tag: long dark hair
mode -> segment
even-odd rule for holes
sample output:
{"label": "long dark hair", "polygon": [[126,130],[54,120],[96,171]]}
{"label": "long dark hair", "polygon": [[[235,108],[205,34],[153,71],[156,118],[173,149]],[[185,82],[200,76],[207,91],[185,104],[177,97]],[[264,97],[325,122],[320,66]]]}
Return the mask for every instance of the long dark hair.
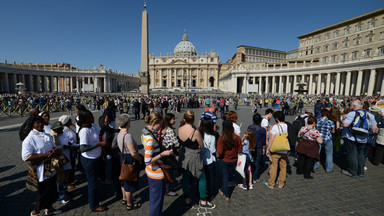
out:
{"label": "long dark hair", "polygon": [[235,148],[235,141],[236,135],[234,134],[234,130],[232,122],[230,120],[226,120],[223,122],[222,139],[222,140],[226,149],[232,149],[234,146]]}
{"label": "long dark hair", "polygon": [[213,122],[212,118],[204,117],[201,119],[200,128],[201,133],[202,131],[201,135],[204,136],[204,133],[211,135],[214,135],[214,129],[213,131],[214,126],[214,122]]}
{"label": "long dark hair", "polygon": [[172,113],[167,113],[164,115],[163,122],[163,128],[168,128],[168,127],[173,129],[172,124],[171,126],[170,122],[174,117],[175,119],[175,115]]}

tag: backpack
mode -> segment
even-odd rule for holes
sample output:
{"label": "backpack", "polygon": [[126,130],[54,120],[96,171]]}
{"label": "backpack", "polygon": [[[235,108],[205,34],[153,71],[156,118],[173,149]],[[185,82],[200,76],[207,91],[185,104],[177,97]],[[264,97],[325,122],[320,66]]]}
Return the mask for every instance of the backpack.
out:
{"label": "backpack", "polygon": [[222,103],[221,102],[219,106],[221,110],[222,109],[224,108],[224,104]]}
{"label": "backpack", "polygon": [[369,116],[368,116],[366,111],[362,110],[356,110],[355,112],[355,116],[353,120],[349,129],[352,134],[356,136],[357,135],[368,136],[369,134],[369,123],[370,121]]}
{"label": "backpack", "polygon": [[295,151],[296,144],[298,131],[296,133],[296,130],[292,124],[288,122],[284,122],[287,124],[288,131],[288,135],[287,137],[290,147],[291,151]]}
{"label": "backpack", "polygon": [[302,117],[299,115],[292,123],[292,125],[296,132],[296,137],[298,133],[303,126],[305,126],[305,119],[309,117],[308,116]]}

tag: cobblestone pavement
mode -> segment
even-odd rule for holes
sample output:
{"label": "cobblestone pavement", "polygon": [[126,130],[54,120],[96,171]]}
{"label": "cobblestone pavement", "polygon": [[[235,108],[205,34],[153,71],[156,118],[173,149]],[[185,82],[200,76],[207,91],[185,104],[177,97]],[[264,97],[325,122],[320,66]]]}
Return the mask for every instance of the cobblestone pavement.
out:
{"label": "cobblestone pavement", "polygon": [[[316,169],[313,180],[308,180],[295,174],[296,169],[293,165],[293,158],[289,156],[289,162],[286,186],[281,189],[270,189],[261,183],[268,179],[268,169],[261,175],[261,181],[254,185],[255,189],[246,191],[237,187],[232,187],[231,201],[227,203],[224,198],[219,195],[212,202],[217,205],[215,209],[205,209],[199,208],[197,198],[195,198],[196,205],[190,208],[185,207],[182,197],[173,198],[165,197],[163,215],[384,215],[384,206],[382,202],[384,198],[384,173],[382,164],[377,167],[367,162],[366,178],[353,179],[341,174],[339,165],[336,160],[333,173],[327,174],[323,168]],[[37,195],[25,189],[25,183],[27,172],[27,164],[21,160],[21,142],[18,137],[19,127],[26,118],[0,119],[0,140],[1,145],[0,158],[0,215],[28,215],[32,209]],[[76,185],[76,189],[70,191],[74,200],[67,205],[55,204],[55,207],[64,210],[63,215],[148,215],[149,210],[148,193],[148,184],[145,174],[141,171],[140,190],[133,195],[142,203],[142,207],[132,211],[126,211],[120,200],[114,197],[112,185],[103,185],[103,204],[108,206],[109,210],[102,213],[92,213],[88,207],[86,178],[82,173],[77,172],[76,177],[80,180],[80,184]],[[239,118],[238,124],[242,125],[241,129],[243,133],[252,120],[251,107],[240,107],[237,111]],[[136,141],[140,141],[140,134],[144,124],[143,120],[132,122],[130,131]],[[204,109],[194,109],[197,119]],[[51,118],[56,119],[64,113],[54,113]],[[218,172],[217,185],[220,185],[220,170],[218,165]],[[185,110],[177,115],[177,122],[181,120],[182,114]],[[95,120],[100,116],[100,112],[94,112]],[[289,116],[287,120],[292,121],[293,117]],[[178,189],[177,193],[182,194],[182,190]],[[264,113],[264,108],[259,112]],[[222,121],[218,120],[218,126]],[[178,181],[182,180],[178,176]]]}

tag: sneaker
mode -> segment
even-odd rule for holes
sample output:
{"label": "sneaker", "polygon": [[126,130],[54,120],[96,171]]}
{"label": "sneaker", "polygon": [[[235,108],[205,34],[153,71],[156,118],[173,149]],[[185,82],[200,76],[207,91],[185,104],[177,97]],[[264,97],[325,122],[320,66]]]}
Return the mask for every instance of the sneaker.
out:
{"label": "sneaker", "polygon": [[175,192],[171,191],[168,192],[164,195],[174,197],[178,196],[179,195]]}
{"label": "sneaker", "polygon": [[356,179],[357,178],[359,178],[355,175],[354,175],[347,170],[341,170],[341,173],[345,175]]}
{"label": "sneaker", "polygon": [[241,189],[247,190],[247,188],[245,184],[238,184],[238,187],[243,188]]}
{"label": "sneaker", "polygon": [[62,213],[62,210],[50,209],[52,210],[45,209],[44,211],[44,215],[57,215]]}
{"label": "sneaker", "polygon": [[255,189],[253,188],[253,184],[250,184],[249,187],[250,191],[251,190]]}
{"label": "sneaker", "polygon": [[213,209],[217,206],[216,205],[211,203],[208,201],[207,200],[205,204],[203,204],[200,202],[199,206],[202,208],[206,208]]}
{"label": "sneaker", "polygon": [[269,181],[264,181],[264,184],[271,189],[275,188],[271,186],[270,186],[268,182]]}

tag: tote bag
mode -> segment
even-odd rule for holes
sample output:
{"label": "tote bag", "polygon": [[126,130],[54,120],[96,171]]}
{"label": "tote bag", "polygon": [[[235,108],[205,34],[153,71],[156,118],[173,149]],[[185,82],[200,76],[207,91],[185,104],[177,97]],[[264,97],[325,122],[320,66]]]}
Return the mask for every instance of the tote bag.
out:
{"label": "tote bag", "polygon": [[278,127],[281,131],[281,133],[275,135],[270,151],[273,152],[285,151],[289,151],[290,149],[288,138],[288,133],[283,131],[282,127],[278,124],[277,125]]}
{"label": "tote bag", "polygon": [[246,162],[246,154],[240,153],[239,152],[238,157],[236,168],[236,170],[244,179],[245,177],[244,169]]}
{"label": "tote bag", "polygon": [[[135,160],[133,160],[133,164],[126,164],[124,159],[122,162],[121,170],[119,178],[119,180],[132,181],[137,181],[138,179],[138,173],[135,166]],[[124,147],[125,138],[126,134],[124,134],[122,148],[122,152],[121,157],[123,157],[125,146]]]}

